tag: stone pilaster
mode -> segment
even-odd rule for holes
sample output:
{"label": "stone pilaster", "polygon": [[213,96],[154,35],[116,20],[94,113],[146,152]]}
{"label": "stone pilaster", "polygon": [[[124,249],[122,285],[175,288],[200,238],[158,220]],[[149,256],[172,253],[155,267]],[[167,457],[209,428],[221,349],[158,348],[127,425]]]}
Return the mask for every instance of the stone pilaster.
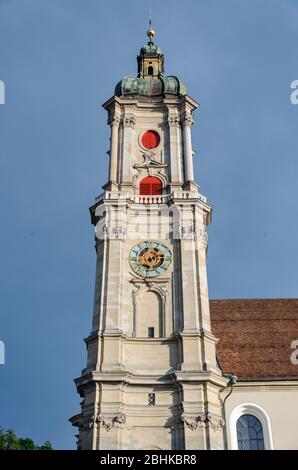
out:
{"label": "stone pilaster", "polygon": [[120,117],[114,114],[110,119],[109,123],[111,127],[110,150],[109,180],[111,185],[110,190],[116,190],[118,186],[117,187],[118,159],[118,145],[119,133]]}
{"label": "stone pilaster", "polygon": [[169,114],[168,118],[169,134],[170,158],[170,182],[171,188],[181,187],[182,181],[182,167],[181,163],[180,140],[180,124],[178,115],[173,115]]}
{"label": "stone pilaster", "polygon": [[132,173],[134,158],[134,145],[133,138],[134,134],[135,118],[132,114],[128,114],[123,117],[122,121],[123,131],[122,141],[121,164],[121,188],[124,189],[130,188],[132,185],[133,171]]}
{"label": "stone pilaster", "polygon": [[194,180],[193,163],[192,141],[191,136],[191,127],[193,124],[193,120],[190,114],[186,114],[182,122],[183,132],[183,140],[184,156],[185,178],[186,182]]}

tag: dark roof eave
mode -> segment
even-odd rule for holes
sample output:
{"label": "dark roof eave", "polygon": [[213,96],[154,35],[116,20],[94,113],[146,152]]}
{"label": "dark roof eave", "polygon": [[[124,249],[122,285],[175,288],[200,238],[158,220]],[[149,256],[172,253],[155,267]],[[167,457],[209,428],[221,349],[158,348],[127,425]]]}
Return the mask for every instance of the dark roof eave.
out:
{"label": "dark roof eave", "polygon": [[275,382],[282,381],[297,381],[298,383],[298,376],[294,376],[278,377],[239,377],[238,375],[237,382],[268,382],[277,381]]}

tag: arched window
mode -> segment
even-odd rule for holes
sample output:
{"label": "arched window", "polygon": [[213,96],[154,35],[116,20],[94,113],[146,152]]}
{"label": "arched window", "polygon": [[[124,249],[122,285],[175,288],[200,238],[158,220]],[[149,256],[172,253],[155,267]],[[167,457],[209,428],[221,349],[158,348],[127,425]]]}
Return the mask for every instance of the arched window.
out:
{"label": "arched window", "polygon": [[229,448],[233,450],[253,450],[262,449],[269,450],[273,449],[273,442],[270,419],[265,409],[263,409],[260,405],[253,403],[244,403],[236,406],[231,413],[229,418],[230,442]]}
{"label": "arched window", "polygon": [[160,179],[156,177],[150,176],[148,176],[143,179],[140,183],[140,195],[161,195],[162,193],[162,183]]}
{"label": "arched window", "polygon": [[263,429],[262,425],[260,421],[257,417],[250,414],[246,414],[239,417],[236,426],[237,430],[237,434],[238,450],[264,450],[264,440]]}
{"label": "arched window", "polygon": [[150,66],[148,68],[148,75],[153,76],[153,68],[154,67]]}

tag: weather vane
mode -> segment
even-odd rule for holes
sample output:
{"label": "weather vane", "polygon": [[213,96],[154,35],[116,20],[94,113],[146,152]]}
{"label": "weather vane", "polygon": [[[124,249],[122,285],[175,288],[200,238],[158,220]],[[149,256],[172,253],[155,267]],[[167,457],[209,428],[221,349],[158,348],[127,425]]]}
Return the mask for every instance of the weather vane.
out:
{"label": "weather vane", "polygon": [[152,43],[152,39],[155,34],[155,32],[152,28],[152,16],[151,7],[149,10],[149,29],[147,31],[147,35],[149,38],[149,42]]}

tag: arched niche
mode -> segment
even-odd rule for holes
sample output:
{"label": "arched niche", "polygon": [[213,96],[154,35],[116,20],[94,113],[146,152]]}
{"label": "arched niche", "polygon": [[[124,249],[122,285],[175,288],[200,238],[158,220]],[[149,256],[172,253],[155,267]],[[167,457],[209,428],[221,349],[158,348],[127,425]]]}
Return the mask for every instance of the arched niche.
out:
{"label": "arched niche", "polygon": [[[142,283],[135,283],[135,287],[132,291],[133,307],[133,337],[141,337],[149,338],[147,337],[161,338],[166,336],[166,312],[168,303],[167,300],[167,289],[163,286],[156,286],[155,283]],[[154,336],[149,336],[149,328],[154,328]]]}
{"label": "arched niche", "polygon": [[[136,321],[135,329],[136,337],[154,337],[156,338],[164,336],[163,331],[163,313],[162,302],[160,297],[158,293],[153,291],[147,290],[143,290],[140,294],[138,300],[137,316]],[[149,335],[151,330],[151,336]]]}

